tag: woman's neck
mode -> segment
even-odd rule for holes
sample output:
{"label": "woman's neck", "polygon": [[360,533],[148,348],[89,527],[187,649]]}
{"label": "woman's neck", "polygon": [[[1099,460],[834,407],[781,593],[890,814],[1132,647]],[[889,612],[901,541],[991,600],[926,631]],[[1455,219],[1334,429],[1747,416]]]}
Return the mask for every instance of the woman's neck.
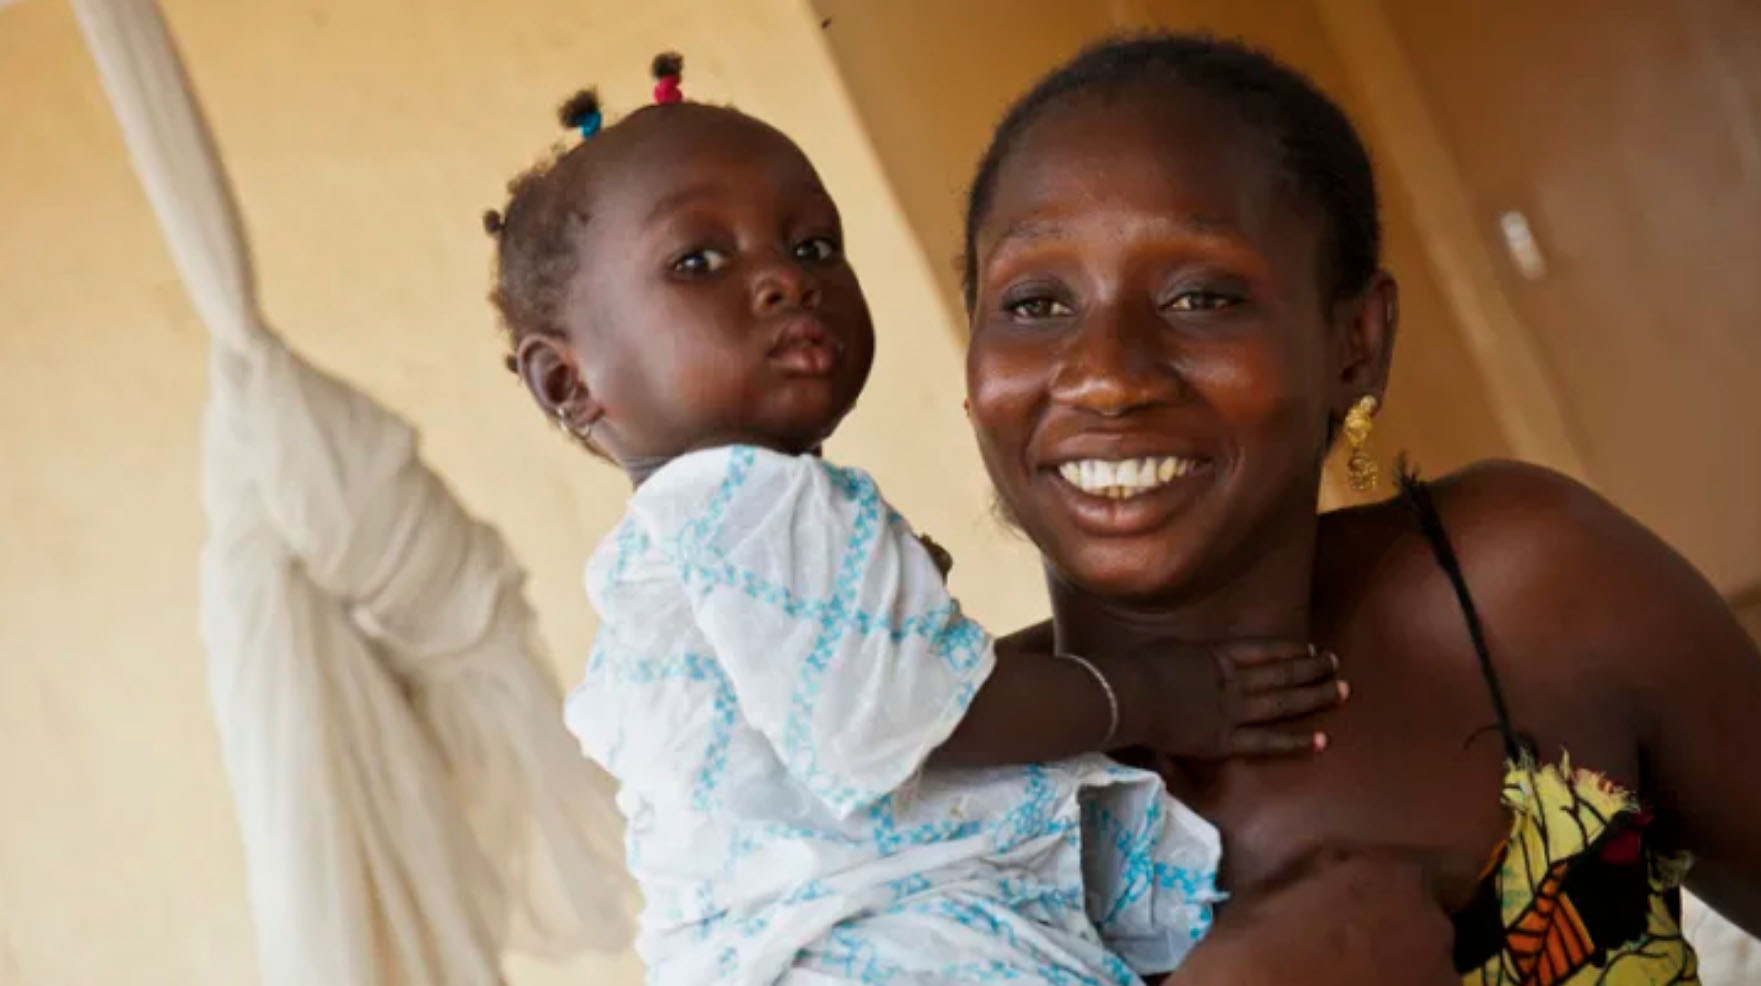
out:
{"label": "woman's neck", "polygon": [[1127,656],[1168,641],[1195,643],[1246,638],[1269,638],[1302,641],[1310,639],[1310,611],[1316,531],[1312,514],[1306,527],[1293,532],[1269,549],[1249,547],[1242,553],[1248,557],[1247,563],[1214,582],[1159,599],[1138,601],[1107,598],[1088,591],[1047,569],[1058,650],[1094,656]]}

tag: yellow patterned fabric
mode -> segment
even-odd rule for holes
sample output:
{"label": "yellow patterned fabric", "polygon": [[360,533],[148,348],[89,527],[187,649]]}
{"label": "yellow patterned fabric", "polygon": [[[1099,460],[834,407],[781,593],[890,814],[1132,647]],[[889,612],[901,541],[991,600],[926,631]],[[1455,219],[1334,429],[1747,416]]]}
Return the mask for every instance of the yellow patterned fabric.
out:
{"label": "yellow patterned fabric", "polygon": [[1630,794],[1595,772],[1572,768],[1570,761],[1539,766],[1526,754],[1507,767],[1502,796],[1513,817],[1510,835],[1494,856],[1475,901],[1456,918],[1458,938],[1456,957],[1464,986],[1657,986],[1699,983],[1696,956],[1679,929],[1678,891],[1689,864],[1688,856],[1660,852],[1646,842],[1650,817]]}

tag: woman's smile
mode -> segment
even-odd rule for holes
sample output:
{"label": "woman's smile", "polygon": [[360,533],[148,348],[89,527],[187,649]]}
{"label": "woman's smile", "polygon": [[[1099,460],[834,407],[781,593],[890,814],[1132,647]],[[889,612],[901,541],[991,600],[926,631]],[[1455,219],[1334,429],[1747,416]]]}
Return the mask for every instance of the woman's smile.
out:
{"label": "woman's smile", "polygon": [[1150,533],[1160,530],[1200,497],[1213,478],[1210,461],[1164,457],[1153,459],[1115,461],[1088,459],[1065,464],[1046,478],[1058,502],[1081,532],[1094,537],[1123,537]]}

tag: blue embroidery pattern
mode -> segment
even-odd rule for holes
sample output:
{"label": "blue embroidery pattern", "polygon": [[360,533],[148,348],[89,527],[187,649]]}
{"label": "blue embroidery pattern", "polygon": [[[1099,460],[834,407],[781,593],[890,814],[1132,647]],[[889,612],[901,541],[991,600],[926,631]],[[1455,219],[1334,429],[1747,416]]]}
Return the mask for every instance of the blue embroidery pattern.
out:
{"label": "blue embroidery pattern", "polygon": [[[588,588],[602,618],[582,683],[569,697],[569,722],[587,750],[621,781],[630,865],[647,898],[640,946],[653,982],[770,981],[794,964],[860,983],[975,982],[1126,984],[1172,967],[1208,926],[1217,858],[1215,834],[1194,817],[1172,820],[1157,779],[1096,757],[1053,764],[916,776],[926,755],[963,714],[994,662],[989,635],[961,612],[910,529],[862,471],[735,446],[684,456],[649,478],[589,564]],[[1156,947],[1117,955],[1108,947],[1115,933]]]}

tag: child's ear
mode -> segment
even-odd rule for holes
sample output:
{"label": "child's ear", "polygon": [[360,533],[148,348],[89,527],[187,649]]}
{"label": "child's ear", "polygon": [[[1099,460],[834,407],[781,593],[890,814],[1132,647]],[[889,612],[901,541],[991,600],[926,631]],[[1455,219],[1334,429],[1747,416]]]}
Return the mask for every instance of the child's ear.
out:
{"label": "child's ear", "polygon": [[1338,330],[1335,334],[1339,392],[1336,403],[1343,413],[1364,396],[1373,396],[1380,402],[1384,400],[1398,325],[1398,284],[1388,272],[1379,269],[1365,290],[1349,301],[1341,302],[1336,312]]}
{"label": "child's ear", "polygon": [[546,414],[569,431],[577,433],[589,427],[603,415],[604,409],[589,392],[580,374],[574,353],[563,340],[539,334],[529,334],[521,339],[514,355],[515,368],[534,400]]}

